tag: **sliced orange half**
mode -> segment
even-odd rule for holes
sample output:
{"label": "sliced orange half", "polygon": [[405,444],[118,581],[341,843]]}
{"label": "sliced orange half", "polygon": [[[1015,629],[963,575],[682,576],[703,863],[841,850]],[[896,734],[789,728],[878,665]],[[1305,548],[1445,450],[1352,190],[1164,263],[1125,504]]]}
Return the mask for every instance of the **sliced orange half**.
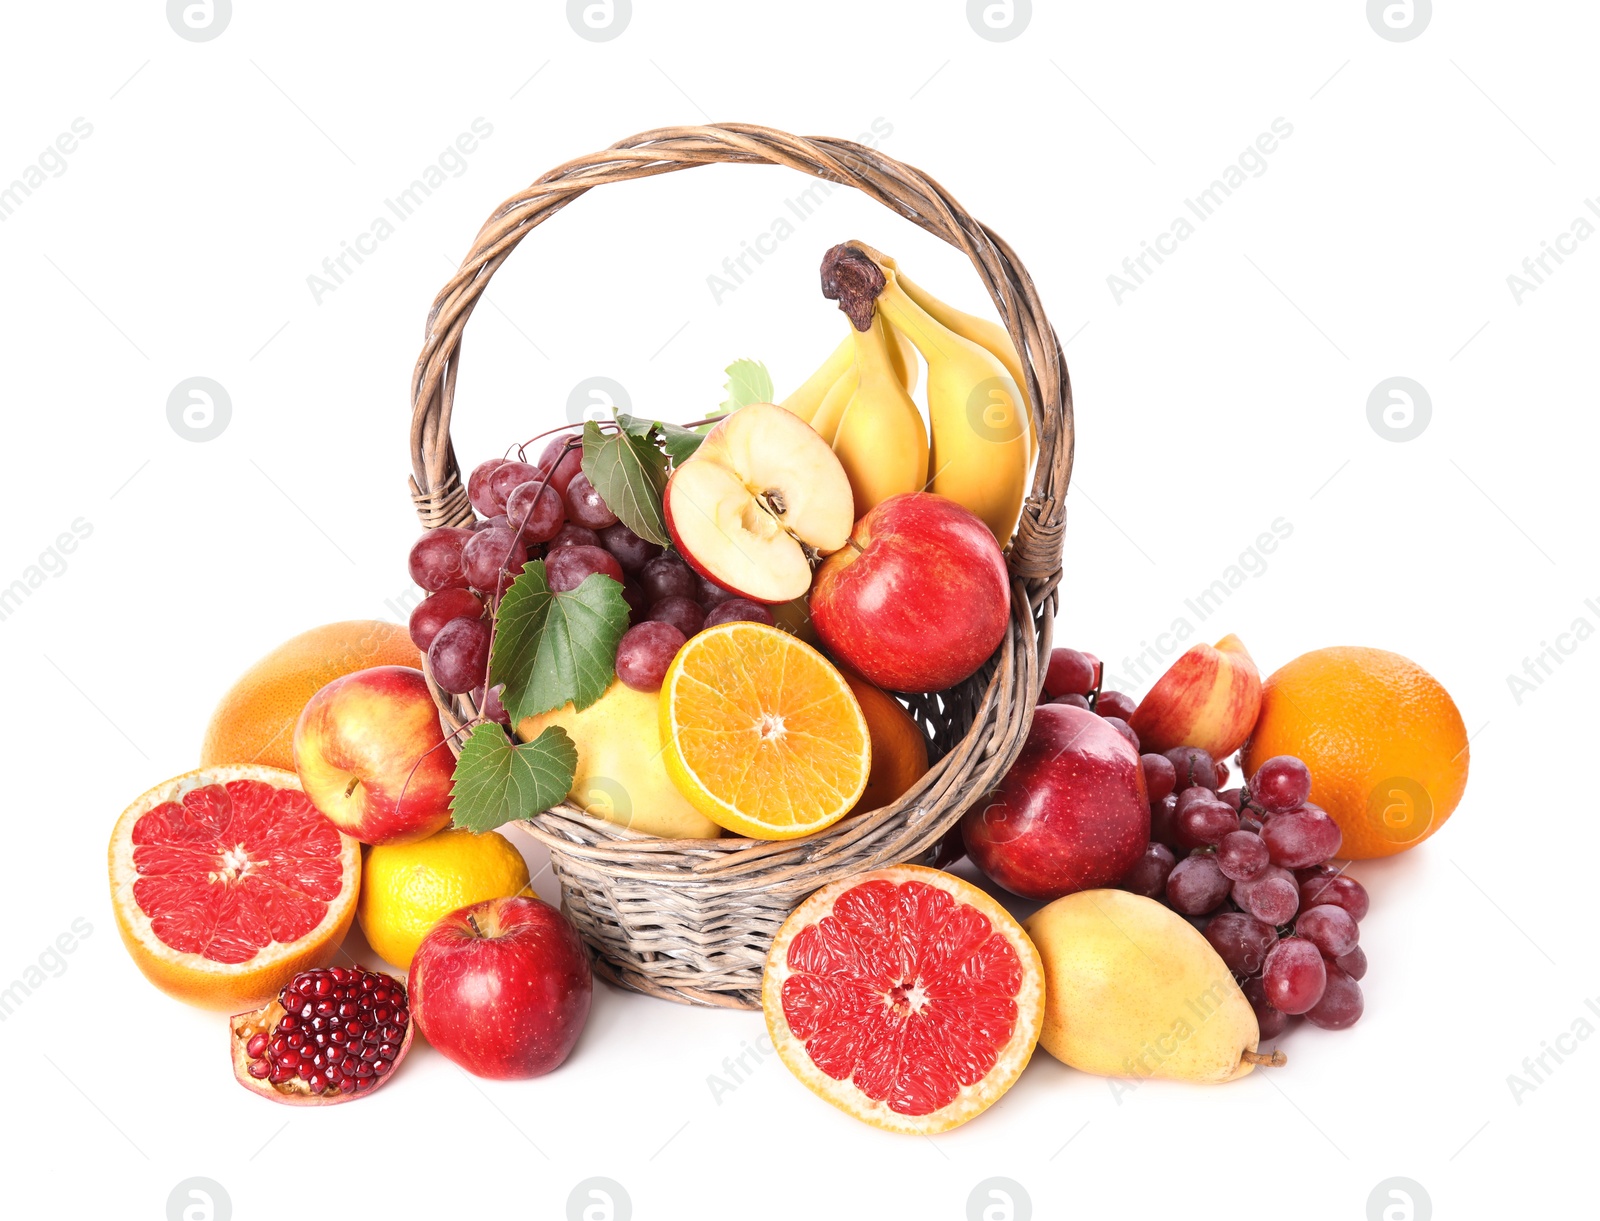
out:
{"label": "sliced orange half", "polygon": [[330,964],[354,918],[361,874],[361,844],[339,832],[307,799],[294,772],[258,765],[227,765],[194,770],[150,789],[124,811],[113,830],[109,850],[110,887],[116,920],[125,945],[145,976],[168,993],[191,1004],[235,1011],[272,999],[299,970]]}
{"label": "sliced orange half", "polygon": [[739,620],[696,634],[682,647],[665,675],[659,698],[660,733],[668,775],[689,803],[711,820],[733,833],[759,839],[792,839],[823,829],[849,813],[865,789],[871,766],[870,734],[862,710],[842,675],[818,651],[780,629]]}
{"label": "sliced orange half", "polygon": [[812,894],[784,923],[769,952],[763,975],[763,1008],[772,1041],[784,1064],[812,1091],[853,1117],[894,1132],[929,1134],[950,1130],[982,1113],[1010,1088],[1030,1060],[1042,1027],[1045,984],[1040,956],[1022,927],[991,896],[954,875],[918,866],[896,866],[843,879]]}

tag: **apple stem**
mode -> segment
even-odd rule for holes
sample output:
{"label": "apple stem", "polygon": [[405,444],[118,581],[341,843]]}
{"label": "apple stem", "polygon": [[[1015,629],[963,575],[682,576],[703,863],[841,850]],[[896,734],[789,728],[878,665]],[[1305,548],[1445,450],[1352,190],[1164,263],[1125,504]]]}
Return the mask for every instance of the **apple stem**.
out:
{"label": "apple stem", "polygon": [[352,778],[344,793],[346,799],[350,798],[360,783],[360,778],[358,776]]}
{"label": "apple stem", "polygon": [[476,936],[482,938],[484,935],[476,920],[474,915],[469,914],[466,918],[467,922]]}
{"label": "apple stem", "polygon": [[1241,1062],[1264,1067],[1282,1067],[1286,1065],[1287,1059],[1285,1053],[1280,1050],[1275,1050],[1269,1054],[1245,1050],[1241,1056]]}

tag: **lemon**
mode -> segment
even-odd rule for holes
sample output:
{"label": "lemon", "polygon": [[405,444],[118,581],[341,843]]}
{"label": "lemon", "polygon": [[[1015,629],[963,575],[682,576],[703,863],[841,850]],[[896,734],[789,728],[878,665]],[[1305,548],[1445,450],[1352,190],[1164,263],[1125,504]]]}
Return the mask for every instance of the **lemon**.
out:
{"label": "lemon", "polygon": [[464,906],[494,898],[513,896],[529,889],[529,873],[520,853],[506,838],[494,831],[479,835],[467,830],[448,828],[415,843],[374,846],[366,853],[356,917],[372,949],[393,965],[407,970],[423,938],[442,917]]}

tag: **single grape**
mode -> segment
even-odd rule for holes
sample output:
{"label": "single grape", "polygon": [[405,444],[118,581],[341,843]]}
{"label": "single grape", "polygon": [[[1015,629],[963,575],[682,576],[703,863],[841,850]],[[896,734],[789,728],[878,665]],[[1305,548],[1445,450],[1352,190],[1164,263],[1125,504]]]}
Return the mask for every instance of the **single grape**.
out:
{"label": "single grape", "polygon": [[1176,825],[1180,841],[1193,848],[1219,844],[1227,835],[1239,830],[1239,816],[1219,800],[1192,802],[1187,807],[1177,810]]}
{"label": "single grape", "polygon": [[476,512],[485,517],[493,517],[499,510],[491,506],[492,502],[487,495],[489,478],[508,460],[501,458],[484,461],[474,468],[468,479],[467,489],[469,501]]}
{"label": "single grape", "polygon": [[580,471],[570,482],[564,494],[568,517],[576,523],[598,531],[617,522],[617,516],[605,503],[586,475]]}
{"label": "single grape", "polygon": [[721,603],[739,595],[721,586],[700,574],[695,573],[696,584],[693,596],[700,604],[708,612]]}
{"label": "single grape", "polygon": [[1161,899],[1165,892],[1166,883],[1176,863],[1175,855],[1170,848],[1160,842],[1152,842],[1119,883],[1121,888],[1151,899]]}
{"label": "single grape", "polygon": [[1241,829],[1259,835],[1264,824],[1255,817],[1248,809],[1241,811],[1240,823]]}
{"label": "single grape", "polygon": [[1321,1028],[1331,1030],[1343,1030],[1355,1024],[1364,1012],[1364,1000],[1362,991],[1356,980],[1336,966],[1327,966],[1324,990],[1319,1000],[1305,1012],[1306,1021]]}
{"label": "single grape", "polygon": [[1180,793],[1191,787],[1211,788],[1215,781],[1215,765],[1211,755],[1202,748],[1184,746],[1165,751],[1166,756],[1174,765],[1177,779],[1174,791]]}
{"label": "single grape", "polygon": [[637,583],[631,580],[624,581],[623,596],[629,607],[630,625],[636,625],[645,621],[649,607],[647,599]]}
{"label": "single grape", "polygon": [[1266,842],[1274,864],[1288,868],[1296,868],[1326,861],[1336,854],[1342,842],[1342,836],[1337,824],[1325,813],[1305,806],[1285,813],[1271,815],[1264,825],[1262,836]]}
{"label": "single grape", "polygon": [[1151,840],[1163,843],[1176,854],[1183,855],[1189,850],[1179,842],[1177,833],[1175,809],[1176,798],[1170,794],[1160,801],[1151,803]]}
{"label": "single grape", "polygon": [[1068,705],[1090,711],[1090,703],[1086,696],[1073,693],[1069,693],[1051,698],[1050,703]]}
{"label": "single grape", "polygon": [[770,609],[766,606],[748,599],[734,597],[718,603],[705,614],[704,627],[709,628],[726,622],[741,621],[759,622],[769,626],[774,626],[774,619]]}
{"label": "single grape", "polygon": [[623,523],[618,521],[598,531],[602,544],[618,561],[624,572],[631,575],[640,571],[647,562],[663,553],[662,547],[639,536]]}
{"label": "single grape", "polygon": [[1219,798],[1212,789],[1194,786],[1182,790],[1176,794],[1176,801],[1175,812],[1181,814],[1191,806],[1200,803],[1218,802]]}
{"label": "single grape", "polygon": [[639,583],[652,604],[669,597],[683,597],[693,599],[698,591],[698,582],[692,569],[677,555],[665,554],[649,561],[642,567],[638,575]]}
{"label": "single grape", "polygon": [[1269,953],[1279,940],[1273,927],[1244,912],[1222,912],[1213,917],[1205,931],[1206,938],[1236,978],[1243,979],[1260,974]]}
{"label": "single grape", "polygon": [[1369,910],[1369,896],[1360,882],[1344,874],[1333,873],[1327,876],[1320,875],[1304,879],[1300,882],[1300,900],[1302,908],[1320,905],[1335,905],[1346,910],[1355,921],[1361,921]]}
{"label": "single grape", "polygon": [[610,577],[620,584],[624,584],[624,575],[616,559],[600,547],[575,545],[563,547],[550,553],[546,561],[546,583],[551,592],[568,592],[578,587],[588,576],[597,573]]}
{"label": "single grape", "polygon": [[491,592],[508,590],[515,577],[521,573],[528,557],[526,546],[511,529],[496,528],[474,534],[463,551],[463,563],[467,578],[473,587],[481,591]]}
{"label": "single grape", "polygon": [[1245,809],[1244,790],[1238,786],[1218,791],[1218,797],[1232,808],[1243,813]]}
{"label": "single grape", "polygon": [[1309,770],[1301,760],[1293,756],[1279,754],[1263,762],[1248,782],[1250,794],[1254,802],[1269,813],[1285,813],[1295,809],[1307,801],[1311,790],[1311,776]]}
{"label": "single grape", "polygon": [[1288,923],[1298,909],[1298,892],[1291,874],[1280,868],[1270,865],[1266,870],[1251,879],[1234,882],[1231,891],[1234,903],[1257,918],[1275,927]]}
{"label": "single grape", "polygon": [[508,498],[518,485],[542,478],[540,471],[533,465],[518,461],[506,461],[487,478],[484,500],[486,509],[492,509],[492,512],[485,512],[485,516],[494,516],[505,512]]}
{"label": "single grape", "polygon": [[413,581],[423,589],[433,592],[448,588],[466,588],[469,582],[463,566],[462,555],[465,546],[474,536],[474,531],[451,527],[440,527],[425,532],[413,546],[408,558],[409,573]]}
{"label": "single grape", "polygon": [[1263,1041],[1279,1037],[1288,1026],[1291,1020],[1288,1016],[1272,1006],[1266,995],[1265,988],[1260,976],[1246,980],[1240,987],[1254,1010],[1258,1024],[1260,1037]]}
{"label": "single grape", "polygon": [[1044,689],[1052,697],[1068,694],[1086,695],[1095,688],[1095,667],[1085,654],[1074,648],[1054,648],[1049,660],[1044,680]]}
{"label": "single grape", "polygon": [[560,548],[575,546],[587,546],[603,549],[601,539],[596,532],[586,527],[575,525],[569,522],[549,542],[547,550],[552,552]]}
{"label": "single grape", "polygon": [[1117,716],[1107,715],[1103,719],[1117,730],[1129,743],[1137,754],[1140,750],[1140,740],[1137,734],[1125,720]]}
{"label": "single grape", "polygon": [[1226,785],[1230,775],[1230,771],[1225,761],[1215,761],[1215,782],[1214,787],[1220,791]]}
{"label": "single grape", "polygon": [[1101,691],[1095,702],[1095,712],[1102,717],[1118,717],[1125,721],[1130,721],[1137,707],[1136,702],[1128,695],[1119,691]]}
{"label": "single grape", "polygon": [[1214,911],[1227,898],[1231,884],[1218,868],[1214,857],[1209,855],[1190,856],[1177,862],[1167,880],[1165,895],[1170,906],[1181,915],[1199,916]]}
{"label": "single grape", "polygon": [[1159,801],[1173,792],[1176,784],[1176,772],[1170,760],[1159,754],[1147,753],[1141,755],[1141,763],[1147,786],[1149,800],[1153,802]]}
{"label": "single grape", "polygon": [[1344,908],[1329,904],[1323,904],[1301,910],[1295,924],[1295,932],[1316,946],[1325,958],[1336,959],[1356,948],[1359,940],[1359,930],[1355,921]]}
{"label": "single grape", "polygon": [[450,621],[437,633],[428,651],[429,669],[438,685],[448,693],[456,695],[470,692],[484,684],[489,660],[490,626],[489,621],[463,617]]}
{"label": "single grape", "polygon": [[550,483],[560,495],[564,495],[571,481],[581,471],[582,449],[576,438],[565,435],[559,435],[552,438],[541,453],[538,466],[548,474]]}
{"label": "single grape", "polygon": [[475,692],[476,702],[484,718],[509,728],[511,724],[511,718],[502,701],[503,685],[498,684],[484,692],[481,687]]}
{"label": "single grape", "polygon": [[706,614],[695,601],[686,597],[668,597],[653,603],[647,615],[647,620],[670,623],[687,638],[696,634],[705,626]]}
{"label": "single grape", "polygon": [[619,679],[628,686],[641,692],[653,692],[659,690],[666,672],[687,637],[672,624],[661,621],[646,621],[628,629],[619,642],[616,663],[616,672]]}
{"label": "single grape", "polygon": [[1286,1014],[1299,1015],[1314,1007],[1322,997],[1328,976],[1322,957],[1315,945],[1299,937],[1282,938],[1268,953],[1262,975],[1265,994],[1271,1004]]}
{"label": "single grape", "polygon": [[544,479],[540,478],[517,486],[507,500],[506,515],[509,526],[518,530],[523,540],[529,543],[542,543],[553,539],[565,524],[565,509],[562,498]]}
{"label": "single grape", "polygon": [[1361,980],[1367,972],[1367,958],[1362,948],[1358,945],[1351,950],[1336,959],[1334,963],[1354,980]]}
{"label": "single grape", "polygon": [[1220,870],[1234,882],[1248,881],[1259,876],[1269,867],[1270,859],[1265,843],[1254,833],[1241,829],[1226,834],[1218,844],[1217,857]]}
{"label": "single grape", "polygon": [[1297,881],[1301,883],[1317,878],[1331,878],[1340,875],[1340,869],[1328,863],[1319,863],[1319,864],[1297,868],[1292,871]]}
{"label": "single grape", "polygon": [[409,634],[419,652],[427,652],[438,633],[447,622],[460,617],[483,617],[484,603],[468,589],[448,588],[429,595],[413,610],[409,619]]}

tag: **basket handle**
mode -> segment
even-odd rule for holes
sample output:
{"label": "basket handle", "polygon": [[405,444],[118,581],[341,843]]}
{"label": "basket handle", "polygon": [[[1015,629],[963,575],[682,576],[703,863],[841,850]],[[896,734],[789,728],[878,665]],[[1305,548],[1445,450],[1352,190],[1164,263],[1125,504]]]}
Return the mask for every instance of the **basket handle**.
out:
{"label": "basket handle", "polygon": [[1024,580],[1036,600],[1049,595],[1060,578],[1066,494],[1075,450],[1070,380],[1061,348],[1027,271],[1004,240],[969,215],[937,182],[916,169],[856,142],[823,137],[802,137],[758,125],[730,124],[660,128],[634,135],[604,150],[557,166],[502,203],[483,225],[462,265],[434,300],[412,382],[411,489],[418,516],[426,527],[466,524],[472,516],[449,431],[464,328],[493,274],[532,229],[595,186],[721,163],[775,164],[860,190],[894,212],[968,254],[1023,359],[1034,426],[1039,439],[1039,459],[1008,558],[1012,572]]}

